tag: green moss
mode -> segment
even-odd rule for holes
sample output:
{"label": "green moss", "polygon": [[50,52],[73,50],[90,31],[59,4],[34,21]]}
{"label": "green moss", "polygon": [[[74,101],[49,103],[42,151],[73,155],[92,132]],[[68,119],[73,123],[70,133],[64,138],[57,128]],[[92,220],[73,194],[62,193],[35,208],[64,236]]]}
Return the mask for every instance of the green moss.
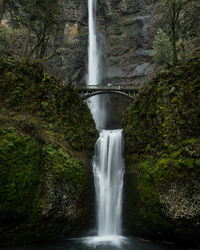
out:
{"label": "green moss", "polygon": [[56,179],[61,181],[64,182],[70,181],[71,182],[75,185],[81,184],[81,176],[82,178],[84,172],[82,164],[78,160],[73,158],[62,149],[61,148],[57,150],[56,148],[50,145],[45,145],[42,149],[43,159],[45,163],[44,164],[44,168],[45,172],[52,172]]}
{"label": "green moss", "polygon": [[[187,64],[161,74],[148,85],[143,88],[137,98],[126,112],[123,124],[125,132],[125,140],[126,150],[130,152],[142,152],[151,150],[160,150],[169,144],[176,145],[182,141],[189,139],[192,137],[198,137],[200,133],[199,122],[200,124],[200,105],[198,97],[200,92],[199,84],[200,82],[200,60],[196,58],[196,61],[192,61]],[[132,141],[128,139],[132,137]]]}
{"label": "green moss", "polygon": [[33,206],[33,201],[35,198],[36,187],[39,185],[41,172],[40,171],[41,152],[40,148],[34,140],[28,137],[24,136],[17,136],[15,128],[2,129],[1,127],[0,134],[1,139],[0,146],[0,176],[1,190],[0,194],[2,207],[0,212],[7,214],[23,217],[27,217],[31,213]]}
{"label": "green moss", "polygon": [[[89,188],[89,161],[93,153],[94,145],[98,135],[89,109],[72,86],[63,84],[44,72],[40,64],[33,62],[26,64],[19,58],[0,58],[0,172],[0,212],[2,240],[2,244],[16,244],[44,239],[56,239],[62,235],[71,235],[80,228],[82,223],[88,222],[86,215],[90,209],[90,200],[92,196],[88,198]],[[48,190],[48,185],[54,185],[58,189],[65,186],[68,193],[64,195],[60,189],[58,196]],[[61,215],[63,208],[61,194],[66,197],[69,214]],[[50,207],[50,214],[45,214],[46,207]]]}
{"label": "green moss", "polygon": [[[148,157],[150,158],[144,160],[139,166],[137,169],[138,173],[138,188],[140,195],[141,200],[144,205],[145,203],[146,212],[150,212],[149,216],[153,215],[152,214],[151,210],[158,210],[158,197],[156,185],[155,172],[154,165],[154,161],[152,157]],[[143,215],[146,216],[148,215],[146,214],[144,214],[144,209],[143,211]],[[159,211],[155,211],[156,214]]]}
{"label": "green moss", "polygon": [[1,81],[0,90],[0,106],[5,109],[12,110],[12,112],[24,113],[25,112],[38,117],[49,123],[52,129],[56,130],[63,134],[68,143],[73,149],[78,150],[88,149],[91,150],[91,144],[97,136],[93,120],[86,103],[83,103],[79,95],[71,85],[65,85],[54,78],[46,74],[43,70],[41,65],[33,62],[26,64],[21,59],[11,58],[8,59],[0,58],[0,83]]}
{"label": "green moss", "polygon": [[[194,225],[192,220],[171,219],[169,215],[164,212],[165,208],[160,200],[160,195],[173,183],[184,186],[187,191],[186,196],[200,192],[196,183],[200,175],[200,139],[200,103],[198,98],[200,94],[200,60],[197,58],[186,64],[167,71],[159,75],[150,83],[142,88],[139,94],[132,104],[127,110],[124,117],[123,124],[125,136],[125,145],[127,176],[127,183],[130,201],[126,204],[129,216],[127,220],[127,224],[131,230],[146,234],[152,236],[167,238],[183,238],[197,239],[199,236],[200,228]],[[195,217],[193,220],[198,221]]]}

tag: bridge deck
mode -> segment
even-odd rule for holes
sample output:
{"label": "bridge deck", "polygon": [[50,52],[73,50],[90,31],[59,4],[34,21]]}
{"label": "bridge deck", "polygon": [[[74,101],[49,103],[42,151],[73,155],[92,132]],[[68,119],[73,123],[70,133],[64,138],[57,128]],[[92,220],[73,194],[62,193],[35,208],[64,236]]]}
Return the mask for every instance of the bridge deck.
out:
{"label": "bridge deck", "polygon": [[119,85],[121,86],[114,85],[110,86],[106,85],[80,85],[76,86],[76,88],[77,90],[82,92],[83,91],[126,91],[124,92],[129,91],[133,91],[137,92],[141,89],[140,88],[139,86],[125,85]]}

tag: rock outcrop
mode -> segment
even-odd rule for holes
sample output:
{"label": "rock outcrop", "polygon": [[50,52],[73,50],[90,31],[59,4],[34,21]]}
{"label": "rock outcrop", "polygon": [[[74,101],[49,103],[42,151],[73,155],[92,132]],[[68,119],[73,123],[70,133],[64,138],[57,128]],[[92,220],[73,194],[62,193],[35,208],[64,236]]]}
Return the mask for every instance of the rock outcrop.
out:
{"label": "rock outcrop", "polygon": [[[133,83],[137,78],[137,82],[143,82],[152,74],[152,38],[148,31],[152,18],[148,11],[145,10],[150,5],[149,1],[142,2],[140,1],[129,1],[125,0],[121,1],[106,1],[102,0],[98,2],[98,8],[97,19],[98,31],[99,52],[101,56],[102,64],[102,81],[117,82],[120,84]],[[59,76],[67,81],[78,82],[86,82],[87,74],[87,52],[88,40],[87,1],[72,1],[64,3],[64,10],[63,29],[64,30],[60,34],[60,42],[63,41],[59,55],[54,59],[54,66],[50,69]]]}
{"label": "rock outcrop", "polygon": [[[161,28],[170,35],[169,28],[167,24],[167,12],[166,1],[160,0],[98,0],[98,7],[97,16],[98,34],[99,52],[102,62],[101,64],[102,82],[111,82],[114,84],[144,84],[150,79],[155,71],[152,58],[154,37],[158,29]],[[87,0],[72,1],[63,1],[63,20],[57,42],[61,44],[60,54],[50,62],[50,69],[67,82],[85,83],[87,79],[87,57],[88,37]],[[184,1],[180,17],[178,28],[177,46],[179,57],[188,57],[199,45],[199,26],[200,22],[199,13],[200,7],[196,0],[189,1]]]}
{"label": "rock outcrop", "polygon": [[25,244],[41,240],[56,240],[68,236],[79,236],[91,226],[94,221],[92,215],[94,210],[93,206],[94,202],[92,170],[91,161],[95,142],[98,136],[93,120],[87,105],[83,103],[79,95],[72,86],[66,86],[44,72],[40,64],[32,63],[25,64],[21,59],[8,57],[10,58],[0,58],[0,131],[0,181],[1,185],[0,198],[0,245]]}
{"label": "rock outcrop", "polygon": [[[153,54],[153,42],[156,32],[161,29],[170,37],[171,32],[169,26],[169,12],[167,6],[167,0],[98,0],[97,5],[98,48],[101,59],[101,69],[102,83],[125,84],[138,84],[143,85],[150,79],[157,69],[154,67]],[[55,56],[46,62],[46,68],[48,71],[67,83],[87,83],[88,27],[88,19],[87,0],[63,0],[60,1],[61,9],[58,16],[59,21],[54,35],[49,40],[46,50],[46,55],[51,55],[55,48],[59,48]],[[200,38],[199,33],[200,19],[199,15],[200,5],[197,0],[187,1],[183,0],[183,4],[176,30],[176,36],[178,55],[179,59],[188,58],[199,46]],[[26,30],[14,30],[10,33],[9,26],[5,37],[6,28],[5,27],[6,19],[0,27],[1,39],[1,46],[19,54],[23,54],[25,45],[26,35]],[[30,51],[33,46],[30,41],[29,47]]]}
{"label": "rock outcrop", "polygon": [[161,74],[149,84],[143,88],[136,99],[126,113],[123,123],[125,136],[126,162],[126,175],[125,194],[126,198],[124,210],[125,220],[125,224],[129,233],[133,232],[167,240],[180,241],[188,240],[199,244],[200,232],[200,140],[200,131],[199,126],[200,120],[200,60],[196,58],[181,66],[166,71]]}

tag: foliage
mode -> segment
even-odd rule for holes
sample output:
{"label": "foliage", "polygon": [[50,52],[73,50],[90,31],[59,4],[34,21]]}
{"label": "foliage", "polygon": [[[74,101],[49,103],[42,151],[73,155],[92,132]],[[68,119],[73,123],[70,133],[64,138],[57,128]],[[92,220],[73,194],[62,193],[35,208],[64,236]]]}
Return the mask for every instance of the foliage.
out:
{"label": "foliage", "polygon": [[[67,86],[45,73],[40,63],[34,62],[25,63],[22,59],[9,57],[0,59],[0,177],[0,215],[2,236],[1,241],[5,244],[16,244],[49,238],[56,238],[65,233],[69,235],[73,232],[74,223],[79,223],[88,211],[88,202],[83,202],[83,198],[87,199],[88,187],[88,159],[92,153],[97,134],[93,120],[87,105],[83,103],[79,95],[72,86]],[[68,207],[69,213],[61,214]]]}
{"label": "foliage", "polygon": [[[1,183],[0,196],[1,207],[0,211],[1,227],[2,232],[7,231],[6,237],[9,237],[10,229],[15,228],[14,232],[16,237],[22,237],[23,241],[27,240],[24,235],[24,231],[28,236],[28,238],[37,232],[37,227],[36,225],[42,216],[43,210],[46,203],[45,195],[49,195],[46,186],[48,182],[50,182],[49,176],[52,176],[54,185],[53,189],[58,187],[55,185],[68,185],[71,189],[71,193],[65,195],[72,198],[77,201],[85,188],[86,171],[87,173],[86,166],[83,166],[84,162],[69,155],[65,148],[57,145],[44,144],[36,140],[37,138],[22,134],[17,127],[10,127],[4,128],[0,125],[0,185]],[[42,236],[38,235],[34,238],[36,239]],[[40,225],[40,227],[47,226],[45,223],[44,225]]]}
{"label": "foliage", "polygon": [[181,27],[183,35],[188,41],[189,37],[194,38],[200,36],[200,18],[199,14],[200,10],[200,2],[198,1],[191,1],[191,2],[187,4],[187,8],[184,8],[183,16],[183,20],[181,23]]}
{"label": "foliage", "polygon": [[[176,216],[176,208],[179,203],[173,200],[174,204],[170,206],[170,194],[168,197],[167,190],[174,192],[181,188],[181,199],[185,199],[190,202],[196,202],[200,192],[199,184],[200,168],[200,131],[199,127],[200,121],[200,59],[195,57],[185,64],[178,67],[169,69],[161,73],[150,83],[143,88],[131,106],[126,112],[123,123],[125,138],[125,148],[127,165],[127,175],[132,180],[128,184],[130,189],[129,200],[134,194],[134,200],[129,201],[131,223],[128,222],[133,229],[148,235],[164,238],[199,239],[200,226],[196,226],[198,222],[198,212],[196,212],[197,216],[186,217],[188,212],[186,211],[182,218]],[[170,215],[171,206],[175,209],[174,215]]]}
{"label": "foliage", "polygon": [[64,85],[52,77],[43,72],[42,65],[33,62],[25,65],[24,62],[13,58],[6,59],[0,58],[0,69],[1,73],[0,78],[1,84],[0,88],[1,106],[13,111],[31,114],[44,120],[55,130],[62,133],[66,141],[73,149],[80,150],[92,148],[96,137],[96,133],[92,117],[86,104],[82,102],[78,94],[72,86],[68,85]]}
{"label": "foliage", "polygon": [[[25,136],[18,137],[15,128],[11,127],[6,129],[0,128],[0,174],[1,192],[0,190],[1,203],[2,207],[0,212],[5,214],[3,215],[11,214],[15,217],[27,217],[33,208],[33,201],[35,198],[35,194],[40,181],[40,154],[41,156],[40,148],[32,139]],[[13,208],[17,208],[14,213]]]}
{"label": "foliage", "polygon": [[[36,49],[38,52],[38,56],[39,58],[43,58],[45,57],[46,47],[47,44],[51,35],[55,34],[57,27],[59,23],[59,6],[58,1],[50,0],[51,1],[47,0],[41,2],[35,1],[25,1],[21,0],[20,3],[22,11],[22,13],[24,13],[23,17],[21,17],[21,12],[19,18],[18,22],[23,26],[26,27],[28,32],[31,33],[33,32],[37,38],[35,46],[34,46],[29,55],[30,58]],[[30,34],[27,35],[30,36]]]}
{"label": "foliage", "polygon": [[171,44],[169,38],[165,32],[161,29],[160,28],[157,32],[157,33],[154,38],[153,45],[153,51],[154,49],[153,57],[155,64],[156,67],[168,64],[170,64],[172,60],[172,49]]}
{"label": "foliage", "polygon": [[12,20],[14,13],[18,8],[17,3],[17,1],[15,0],[0,0],[0,24],[3,18],[4,14],[9,13],[11,17]]}
{"label": "foliage", "polygon": [[79,161],[73,158],[68,154],[61,148],[60,149],[56,149],[55,147],[48,144],[43,146],[41,151],[43,156],[44,166],[45,171],[49,172],[50,171],[55,177],[57,179],[60,181],[71,182],[75,185],[79,186],[83,183],[81,183],[81,177],[82,179],[84,173],[83,168]]}
{"label": "foliage", "polygon": [[193,0],[189,1],[181,0],[183,1],[175,0],[162,0],[164,1],[159,0],[154,6],[155,19],[150,28],[151,29],[151,33],[155,35],[155,33],[161,28],[170,38],[172,52],[175,48],[176,49],[175,53],[177,53],[177,59],[181,60],[185,59],[193,53],[199,46],[199,36],[198,34],[200,19],[199,13],[200,9],[200,5],[199,1]]}
{"label": "foliage", "polygon": [[0,51],[3,55],[3,51],[11,51],[15,50],[14,54],[15,53],[18,53],[18,49],[20,52],[20,47],[21,45],[19,39],[20,41],[20,36],[23,36],[23,31],[21,30],[12,28],[2,24],[1,26],[0,24]]}
{"label": "foliage", "polygon": [[[55,55],[58,48],[57,44],[54,49],[47,52],[47,45],[50,39],[54,40],[56,35],[59,24],[59,19],[61,11],[60,5],[59,1],[49,0],[40,1],[34,0],[19,0],[15,1],[9,0],[3,0],[2,5],[4,6],[5,12],[9,10],[11,5],[13,10],[9,12],[13,14],[11,15],[8,21],[9,21],[11,26],[20,30],[22,29],[26,32],[26,36],[23,42],[23,53],[29,58],[33,57],[47,60],[46,59]],[[15,2],[14,7],[12,2]]]}
{"label": "foliage", "polygon": [[[174,68],[176,69],[167,70],[161,74],[148,85],[142,89],[137,99],[133,103],[131,107],[127,110],[123,124],[125,132],[125,144],[128,152],[135,152],[156,151],[164,148],[168,148],[169,145],[176,145],[183,140],[198,136],[200,132],[199,128],[200,92],[200,84],[199,86],[200,78],[200,63],[199,59],[195,59],[182,66]],[[132,141],[128,139],[132,137]]]}

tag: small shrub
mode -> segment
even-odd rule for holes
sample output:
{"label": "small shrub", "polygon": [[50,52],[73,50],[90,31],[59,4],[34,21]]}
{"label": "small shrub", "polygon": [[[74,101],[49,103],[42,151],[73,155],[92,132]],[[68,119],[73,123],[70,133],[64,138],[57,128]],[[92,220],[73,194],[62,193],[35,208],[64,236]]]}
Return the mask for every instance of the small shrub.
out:
{"label": "small shrub", "polygon": [[153,58],[156,67],[158,66],[162,66],[168,64],[170,64],[172,60],[172,49],[171,44],[169,38],[165,32],[161,29],[160,28],[157,32],[157,33],[154,38],[153,45]]}

